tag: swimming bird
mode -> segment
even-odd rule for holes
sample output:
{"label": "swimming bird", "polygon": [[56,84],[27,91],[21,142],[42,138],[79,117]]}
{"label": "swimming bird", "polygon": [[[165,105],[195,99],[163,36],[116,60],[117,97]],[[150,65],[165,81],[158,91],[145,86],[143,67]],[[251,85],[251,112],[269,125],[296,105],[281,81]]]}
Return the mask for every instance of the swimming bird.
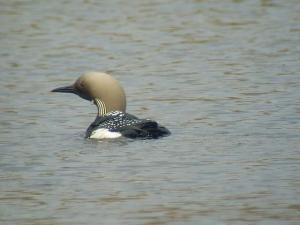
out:
{"label": "swimming bird", "polygon": [[137,117],[126,112],[126,98],[124,90],[119,82],[110,75],[106,73],[96,72],[87,72],[78,78],[73,85],[53,89],[52,92],[72,93],[77,95],[86,100],[92,101],[97,106],[98,112],[95,121],[91,123],[86,132],[86,138],[97,139],[125,137],[135,139],[133,138],[146,139],[156,139],[170,134],[170,131],[153,120],[147,119],[140,119]]}

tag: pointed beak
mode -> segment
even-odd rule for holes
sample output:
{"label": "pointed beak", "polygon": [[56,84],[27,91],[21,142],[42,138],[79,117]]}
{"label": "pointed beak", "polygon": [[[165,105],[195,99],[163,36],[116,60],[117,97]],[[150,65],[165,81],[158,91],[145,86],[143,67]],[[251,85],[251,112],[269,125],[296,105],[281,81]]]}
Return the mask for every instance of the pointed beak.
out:
{"label": "pointed beak", "polygon": [[51,92],[55,92],[68,93],[72,93],[76,94],[76,92],[73,86],[73,85],[70,86],[60,87],[52,90]]}

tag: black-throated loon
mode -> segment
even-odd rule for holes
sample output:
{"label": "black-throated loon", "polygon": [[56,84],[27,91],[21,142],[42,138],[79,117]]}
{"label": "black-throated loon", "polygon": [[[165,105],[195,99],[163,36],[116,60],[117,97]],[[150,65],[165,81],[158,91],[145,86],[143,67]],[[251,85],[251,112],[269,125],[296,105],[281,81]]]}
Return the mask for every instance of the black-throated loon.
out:
{"label": "black-throated loon", "polygon": [[145,139],[158,138],[169,135],[170,131],[153,120],[145,119],[140,119],[130,114],[126,113],[126,99],[124,90],[117,80],[116,80],[109,74],[97,72],[88,72],[79,77],[73,85],[53,89],[52,92],[73,93],[85,99],[93,102],[98,107],[98,113],[96,119],[88,128],[86,132],[86,138],[98,139],[111,138],[117,138],[123,136],[129,138],[138,138]]}

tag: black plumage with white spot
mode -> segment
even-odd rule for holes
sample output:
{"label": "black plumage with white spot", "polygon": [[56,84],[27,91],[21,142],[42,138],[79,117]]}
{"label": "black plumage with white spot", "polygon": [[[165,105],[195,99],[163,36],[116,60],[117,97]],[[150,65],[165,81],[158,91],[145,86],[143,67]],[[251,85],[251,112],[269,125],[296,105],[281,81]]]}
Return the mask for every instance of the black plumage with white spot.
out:
{"label": "black plumage with white spot", "polygon": [[119,111],[115,111],[104,115],[105,116],[98,116],[95,120],[89,127],[86,132],[86,137],[89,138],[95,130],[103,128],[108,130],[111,132],[118,132],[123,136],[129,138],[139,138],[144,139],[159,138],[170,134],[169,130],[162,126],[161,126],[156,122],[152,120],[146,119],[140,119],[130,114]]}

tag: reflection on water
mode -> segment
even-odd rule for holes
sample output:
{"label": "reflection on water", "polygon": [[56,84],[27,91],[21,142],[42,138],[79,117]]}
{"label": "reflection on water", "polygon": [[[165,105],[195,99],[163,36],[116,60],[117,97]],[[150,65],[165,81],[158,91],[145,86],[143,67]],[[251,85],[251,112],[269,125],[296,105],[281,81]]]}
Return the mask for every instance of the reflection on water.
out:
{"label": "reflection on water", "polygon": [[[300,104],[299,25],[300,5],[297,0],[283,1],[272,0],[250,1],[237,0],[215,1],[97,1],[9,1],[0,3],[0,40],[1,70],[0,109],[1,113],[0,130],[0,224],[215,224],[297,224],[300,219],[299,134]],[[154,118],[172,130],[172,136],[158,140],[130,141],[125,139],[94,141],[84,139],[85,130],[95,117],[96,109],[90,103],[71,95],[52,95],[49,91],[55,87],[72,82],[86,70],[99,70],[111,73],[123,84],[127,93],[128,111],[141,117]]]}

